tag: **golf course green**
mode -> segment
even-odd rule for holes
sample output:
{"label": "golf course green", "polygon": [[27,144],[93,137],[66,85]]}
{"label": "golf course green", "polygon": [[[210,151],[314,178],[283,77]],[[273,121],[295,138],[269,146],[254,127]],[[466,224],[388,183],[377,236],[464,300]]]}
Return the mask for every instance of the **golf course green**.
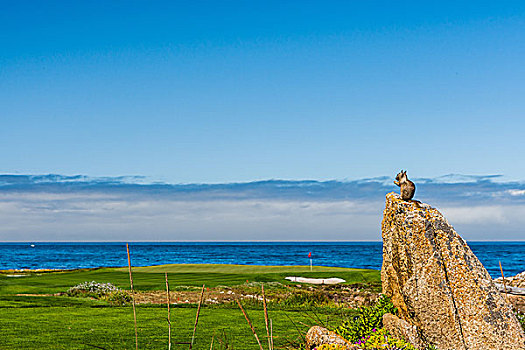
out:
{"label": "golf course green", "polygon": [[[136,295],[164,295],[166,289],[165,276],[167,272],[171,291],[188,291],[198,295],[202,286],[206,286],[203,306],[200,311],[193,349],[210,349],[213,341],[213,349],[255,349],[259,347],[250,327],[236,302],[210,303],[206,301],[208,293],[259,296],[263,284],[268,297],[268,314],[271,319],[275,348],[292,348],[298,345],[309,326],[316,324],[337,324],[352,311],[328,302],[316,304],[307,300],[310,296],[306,291],[318,296],[322,288],[303,286],[285,280],[285,276],[296,276],[322,278],[338,277],[347,281],[343,285],[355,285],[370,289],[377,288],[380,280],[379,271],[331,267],[307,266],[188,265],[165,265],[133,268],[133,279]],[[116,305],[100,299],[85,297],[71,297],[64,294],[69,288],[86,281],[110,283],[123,290],[130,290],[129,272],[126,268],[106,268],[66,271],[0,271],[0,349],[135,349],[135,335],[132,304]],[[168,345],[168,315],[165,299],[155,302],[137,304],[136,311],[138,334],[138,347],[142,349],[166,349]],[[172,336],[172,349],[187,349],[191,340],[197,311],[197,303],[187,300],[172,300],[170,316]],[[241,298],[241,302],[264,348],[268,348],[262,301],[254,296],[253,300]],[[278,296],[277,301],[272,302],[272,296]]]}

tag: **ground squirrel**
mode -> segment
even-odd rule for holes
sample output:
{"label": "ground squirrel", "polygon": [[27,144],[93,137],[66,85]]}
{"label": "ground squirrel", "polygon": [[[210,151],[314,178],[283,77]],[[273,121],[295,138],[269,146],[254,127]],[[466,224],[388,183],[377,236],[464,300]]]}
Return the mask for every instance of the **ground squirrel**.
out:
{"label": "ground squirrel", "polygon": [[401,198],[406,201],[410,200],[413,198],[415,191],[415,184],[407,178],[406,171],[402,171],[397,174],[396,179],[393,183],[401,188],[400,189]]}

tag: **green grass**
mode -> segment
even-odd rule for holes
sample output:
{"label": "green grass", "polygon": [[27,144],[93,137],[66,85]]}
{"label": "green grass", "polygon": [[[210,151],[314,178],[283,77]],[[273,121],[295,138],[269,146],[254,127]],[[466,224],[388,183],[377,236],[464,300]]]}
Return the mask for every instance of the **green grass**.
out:
{"label": "green grass", "polygon": [[[73,308],[55,307],[43,308],[10,308],[1,310],[0,325],[2,332],[0,343],[0,349],[86,349],[95,346],[111,349],[135,349],[134,339],[133,316],[130,307],[77,307]],[[224,336],[223,331],[236,349],[254,349],[259,348],[252,333],[239,309],[204,307],[201,312],[194,349],[209,349],[213,334]],[[137,320],[139,328],[139,349],[165,349],[167,342],[166,308],[154,307],[137,307]],[[268,313],[273,322],[275,344],[282,346],[289,341],[301,342],[300,335],[288,317],[294,320],[304,335],[308,327],[301,325],[313,322],[304,312],[272,310]],[[195,308],[173,308],[171,313],[173,342],[190,342],[196,310]],[[247,309],[247,311],[261,340],[265,341],[264,319],[262,310]],[[187,348],[187,345],[174,345],[174,349]],[[216,345],[220,344],[215,340]]]}
{"label": "green grass", "polygon": [[[129,289],[129,276],[126,268],[104,268],[100,269],[47,273],[31,273],[25,277],[9,277],[0,273],[0,349],[94,349],[98,347],[108,349],[134,349],[134,331],[132,310],[130,306],[120,307],[112,306],[103,301],[84,298],[71,298],[63,296],[19,296],[15,294],[47,294],[65,292],[69,287],[85,281],[110,282],[124,289]],[[319,277],[340,277],[351,283],[376,283],[380,280],[379,271],[337,268],[317,267],[311,273],[309,266],[252,266],[230,265],[165,265],[148,267],[137,267],[133,269],[134,285],[137,290],[161,290],[165,289],[164,272],[169,272],[170,288],[175,289],[181,286],[234,286],[252,282],[277,282],[289,284],[283,277],[290,276]],[[257,344],[240,310],[230,305],[206,306],[202,310],[194,349],[209,349],[213,334],[220,335],[221,339],[227,338],[230,345],[228,349],[258,349]],[[312,311],[298,310],[293,308],[283,309],[273,304],[268,313],[273,322],[276,345],[285,346],[289,341],[301,342],[301,337],[296,328],[304,335],[309,325],[319,323]],[[137,309],[137,320],[139,328],[139,349],[165,349],[167,345],[166,305],[139,305]],[[171,314],[173,331],[173,342],[190,342],[197,305],[173,306]],[[266,349],[263,311],[260,305],[247,303],[246,309]],[[337,325],[341,320],[341,310],[322,308],[316,311],[319,318]],[[188,345],[174,344],[173,349],[187,349]],[[220,344],[216,338],[214,349],[221,349]]]}
{"label": "green grass", "polygon": [[[320,278],[337,277],[345,279],[347,284],[359,283],[376,282],[380,280],[379,271],[329,267],[320,267],[314,266],[312,273],[309,266],[261,266],[239,265],[213,265],[181,264],[177,265],[164,265],[148,267],[133,267],[134,288],[138,290],[158,290],[163,288],[165,282],[164,273],[168,271],[170,286],[201,286],[214,287],[219,285],[232,286],[242,284],[246,282],[279,282],[285,284],[296,284],[284,280],[286,276],[316,277]],[[129,276],[127,268],[102,268],[93,270],[83,270],[49,273],[33,273],[25,277],[6,277],[6,274],[0,274],[0,295],[23,293],[53,293],[64,292],[70,287],[85,281],[109,282],[123,289],[129,289]]]}

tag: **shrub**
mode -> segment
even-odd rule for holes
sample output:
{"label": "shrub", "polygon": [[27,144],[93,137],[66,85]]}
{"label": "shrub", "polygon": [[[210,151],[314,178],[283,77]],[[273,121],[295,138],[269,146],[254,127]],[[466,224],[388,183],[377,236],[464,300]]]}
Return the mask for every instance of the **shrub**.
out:
{"label": "shrub", "polygon": [[308,291],[293,291],[292,293],[285,295],[281,296],[277,296],[275,299],[277,303],[284,306],[293,307],[306,307],[313,306],[315,307],[329,304],[331,300],[327,294],[322,291],[306,292]]}
{"label": "shrub", "polygon": [[525,332],[525,314],[522,313],[518,311],[517,313],[516,311],[516,314],[517,318],[523,329]]}
{"label": "shrub", "polygon": [[101,283],[94,281],[89,282],[84,282],[70,288],[66,293],[69,296],[84,296],[86,295],[95,297],[99,297],[110,293],[119,290],[117,287],[110,283]]}
{"label": "shrub", "polygon": [[65,294],[71,297],[90,297],[107,301],[113,304],[122,305],[131,301],[131,297],[124,291],[121,290],[112,284],[110,283],[101,283],[94,281],[89,282],[84,282],[70,288]]}
{"label": "shrub", "polygon": [[381,329],[376,331],[375,330],[368,336],[358,341],[357,344],[364,349],[371,350],[375,349],[392,350],[417,350],[414,346],[401,339],[398,339],[391,336],[387,330]]}
{"label": "shrub", "polygon": [[345,350],[348,348],[346,347],[341,345],[333,344],[324,344],[320,346],[313,349],[316,350]]}
{"label": "shrub", "polygon": [[355,343],[369,336],[382,326],[382,318],[384,314],[389,313],[396,314],[397,310],[391,302],[389,298],[383,295],[382,294],[374,306],[366,307],[361,307],[357,309],[357,315],[351,319],[343,321],[343,324],[335,329],[335,332],[351,342]]}
{"label": "shrub", "polygon": [[131,296],[126,292],[121,290],[117,290],[109,293],[102,297],[102,299],[112,304],[117,305],[124,305],[131,302],[132,300]]}

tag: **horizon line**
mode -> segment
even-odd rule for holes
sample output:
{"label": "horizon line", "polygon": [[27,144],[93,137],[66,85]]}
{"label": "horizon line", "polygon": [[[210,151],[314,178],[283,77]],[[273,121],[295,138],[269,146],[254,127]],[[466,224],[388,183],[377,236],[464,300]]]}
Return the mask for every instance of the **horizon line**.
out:
{"label": "horizon line", "polygon": [[[108,241],[0,241],[0,244],[10,244],[25,243],[29,244],[34,243],[116,243],[114,244],[120,243],[124,244],[129,243],[378,243],[383,241],[381,240],[314,240],[316,241],[308,240],[303,241],[293,240],[181,240],[171,241],[167,240],[151,241],[144,241],[140,240],[136,241],[113,241]],[[468,242],[508,242],[525,243],[525,240],[468,240]]]}

